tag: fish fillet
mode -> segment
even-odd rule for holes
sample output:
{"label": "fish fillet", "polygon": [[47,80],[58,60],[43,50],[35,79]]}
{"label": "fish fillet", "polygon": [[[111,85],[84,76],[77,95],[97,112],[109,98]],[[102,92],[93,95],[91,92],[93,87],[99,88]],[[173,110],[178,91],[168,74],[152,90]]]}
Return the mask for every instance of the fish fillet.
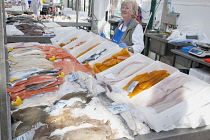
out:
{"label": "fish fillet", "polygon": [[57,90],[58,90],[58,86],[54,86],[54,87],[43,88],[36,90],[29,91],[25,90],[20,91],[15,93],[10,92],[9,95],[10,93],[10,99],[13,101],[18,95],[22,100],[28,98],[29,98],[34,95],[37,94],[51,92]]}
{"label": "fish fillet", "polygon": [[190,89],[183,87],[181,87],[177,89],[172,92],[172,93],[168,95],[162,100],[152,106],[151,107],[155,109],[157,112],[158,113],[159,113],[169,108],[174,106],[183,101],[186,100],[193,95],[194,91],[193,93]]}
{"label": "fish fillet", "polygon": [[100,127],[92,127],[88,128],[83,128],[71,131],[65,133],[63,137],[63,140],[108,140],[112,133],[111,134],[111,130],[110,128]]}
{"label": "fish fillet", "polygon": [[62,68],[62,70],[58,72],[59,75],[62,71],[63,72],[66,74],[68,74],[72,72],[82,71],[83,72],[88,72],[92,73],[93,72],[84,66],[76,62],[72,61],[67,61],[63,60],[65,61],[55,62],[54,63],[54,69]]}

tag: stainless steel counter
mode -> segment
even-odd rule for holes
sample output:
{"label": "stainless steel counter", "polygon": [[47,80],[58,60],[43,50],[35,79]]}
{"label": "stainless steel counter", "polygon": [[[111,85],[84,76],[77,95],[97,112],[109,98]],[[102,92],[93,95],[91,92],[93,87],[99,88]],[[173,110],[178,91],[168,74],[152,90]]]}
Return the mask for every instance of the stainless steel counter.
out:
{"label": "stainless steel counter", "polygon": [[210,63],[208,63],[203,60],[205,58],[201,58],[196,56],[190,55],[192,54],[182,52],[181,49],[172,49],[171,52],[175,54],[174,61],[172,65],[174,66],[176,61],[176,55],[179,55],[180,56],[188,59],[191,60],[191,63],[189,67],[190,68],[193,62],[194,61],[200,64],[204,65],[208,67],[210,67]]}
{"label": "stainless steel counter", "polygon": [[23,42],[32,42],[47,43],[51,43],[50,39],[54,37],[55,36],[7,36],[7,43]]}
{"label": "stainless steel counter", "polygon": [[145,36],[145,44],[144,55],[148,55],[149,53],[149,51],[154,52],[156,55],[156,59],[158,54],[160,56],[170,56],[172,55],[171,50],[171,49],[175,49],[176,47],[176,45],[168,43],[167,37],[168,37],[167,35],[163,33],[164,34],[158,33],[146,33]]}
{"label": "stainless steel counter", "polygon": [[[60,25],[61,26],[67,26],[67,27],[71,26],[76,27],[77,26],[76,22],[54,22]],[[78,22],[78,26],[80,26],[91,27],[91,23],[89,22]]]}
{"label": "stainless steel counter", "polygon": [[[166,132],[158,132],[160,133],[152,132],[148,134],[140,135],[139,135],[135,137],[135,140],[209,140],[210,138],[210,134],[209,136],[210,130],[210,126],[205,126],[207,127],[203,127],[195,129],[187,129],[187,128],[171,130]],[[118,139],[121,140],[126,140],[125,138],[123,139]]]}

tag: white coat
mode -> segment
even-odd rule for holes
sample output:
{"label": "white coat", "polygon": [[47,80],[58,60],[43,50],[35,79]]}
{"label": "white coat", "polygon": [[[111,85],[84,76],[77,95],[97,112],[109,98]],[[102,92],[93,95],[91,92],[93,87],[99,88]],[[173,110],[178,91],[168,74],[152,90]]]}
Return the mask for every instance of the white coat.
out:
{"label": "white coat", "polygon": [[28,0],[21,0],[21,4],[23,8],[23,11],[27,11],[28,8],[29,10],[29,7]]}
{"label": "white coat", "polygon": [[43,6],[42,2],[40,1],[42,0],[31,0],[31,4],[30,9],[33,13],[33,14],[38,15],[40,15],[40,11],[42,10]]}

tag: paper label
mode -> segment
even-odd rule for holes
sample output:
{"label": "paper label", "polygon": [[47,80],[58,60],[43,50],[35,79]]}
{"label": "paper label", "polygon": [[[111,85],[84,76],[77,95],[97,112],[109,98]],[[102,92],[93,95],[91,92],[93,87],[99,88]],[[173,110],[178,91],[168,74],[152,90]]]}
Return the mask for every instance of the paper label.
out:
{"label": "paper label", "polygon": [[109,74],[105,74],[104,77],[107,78],[115,79],[116,78],[114,74],[110,73]]}
{"label": "paper label", "polygon": [[129,109],[129,107],[125,104],[115,104],[117,105],[109,106],[108,109],[114,114],[118,114],[122,112],[128,111]]}
{"label": "paper label", "polygon": [[78,79],[78,77],[76,73],[72,73],[67,76],[69,82],[72,82]]}
{"label": "paper label", "polygon": [[140,81],[133,81],[130,85],[127,90],[127,92],[132,92],[135,88],[139,82]]}

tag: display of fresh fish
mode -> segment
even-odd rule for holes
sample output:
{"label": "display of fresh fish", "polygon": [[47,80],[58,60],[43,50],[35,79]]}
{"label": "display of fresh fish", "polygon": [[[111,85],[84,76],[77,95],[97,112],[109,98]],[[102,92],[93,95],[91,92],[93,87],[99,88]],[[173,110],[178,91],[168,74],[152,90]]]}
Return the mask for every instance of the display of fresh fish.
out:
{"label": "display of fresh fish", "polygon": [[41,46],[43,45],[37,42],[19,42],[17,43],[7,43],[6,48],[9,48],[7,49],[12,48],[24,48],[31,47],[35,47],[38,46],[36,47]]}
{"label": "display of fresh fish", "polygon": [[177,77],[169,77],[167,78],[162,82],[161,83],[159,86],[166,94],[169,94],[174,90],[180,87],[185,83],[188,81],[189,81],[187,77],[183,76],[179,76]]}
{"label": "display of fresh fish", "polygon": [[56,59],[70,59],[74,60],[75,59],[70,53],[66,52],[63,48],[53,47],[48,50],[50,51],[46,53],[46,58],[49,59],[54,56]]}
{"label": "display of fresh fish", "polygon": [[77,139],[83,140],[81,139],[90,140],[104,140],[113,139],[114,135],[112,138],[112,133],[110,127],[106,126],[102,127],[96,127],[82,128],[66,132],[63,137],[63,140],[79,140]]}
{"label": "display of fresh fish", "polygon": [[32,50],[39,50],[41,49],[36,46],[34,47],[20,48],[13,49],[13,50],[9,52],[9,56],[17,54],[19,54],[31,51]]}
{"label": "display of fresh fish", "polygon": [[20,123],[16,129],[15,133],[15,137],[19,136],[25,133],[30,130],[31,130],[32,126],[40,122],[44,122],[45,118],[49,115],[43,110],[47,107],[45,106],[40,106],[38,107],[31,107],[23,109],[21,109],[17,111],[12,113],[12,120],[14,123],[18,121],[20,121],[23,123]]}
{"label": "display of fresh fish", "polygon": [[63,72],[64,74],[68,74],[72,72],[82,71],[83,72],[89,72],[91,73],[92,71],[86,67],[82,65],[81,64],[74,61],[68,61],[64,60],[59,62],[54,62],[53,65],[54,65],[54,69],[62,68],[62,70],[57,73],[59,74]]}
{"label": "display of fresh fish", "polygon": [[25,89],[30,91],[31,90],[37,90],[47,86],[56,82],[57,81],[46,81],[48,82],[44,82],[37,84],[33,84],[27,85],[26,84]]}
{"label": "display of fresh fish", "polygon": [[10,96],[10,99],[13,101],[18,96],[23,100],[27,98],[29,98],[34,95],[37,94],[50,92],[58,90],[58,86],[54,86],[54,87],[43,88],[36,90],[29,91],[25,90],[21,90],[21,91],[15,93],[9,92]]}
{"label": "display of fresh fish", "polygon": [[9,70],[12,71],[16,71],[30,69],[34,67],[44,69],[53,69],[54,67],[53,68],[53,63],[50,61],[44,58],[30,58],[32,59],[28,59],[27,61],[22,61],[14,65],[10,65],[10,66]]}
{"label": "display of fresh fish", "polygon": [[30,78],[28,78],[26,85],[27,87],[27,85],[36,84],[47,82],[51,81],[55,81],[54,82],[58,80],[53,76],[49,75],[36,75],[38,76],[34,76]]}
{"label": "display of fresh fish", "polygon": [[[18,79],[12,82],[8,83],[9,84],[12,86],[14,86],[18,85],[22,83],[21,81],[24,79],[27,79],[33,77],[33,76],[42,75],[52,75],[57,76],[56,73],[61,70],[63,69],[46,70],[44,70],[40,69],[40,70],[33,72],[32,70],[32,72],[27,74],[27,72],[24,76],[23,74],[19,79],[17,75],[17,77]],[[24,83],[25,80],[22,82]],[[15,78],[15,75],[14,76]]]}
{"label": "display of fresh fish", "polygon": [[[101,102],[105,107],[107,110],[109,106],[112,106],[113,101],[105,94],[107,93],[102,93],[100,94],[99,94],[98,98],[99,98]],[[124,126],[124,129],[128,132],[127,136],[132,137],[133,137],[133,133],[134,134],[132,130],[129,128],[127,123],[125,119],[119,114],[118,114],[114,116],[121,121],[122,125],[123,128]]]}
{"label": "display of fresh fish", "polygon": [[173,91],[172,92],[172,93],[168,95],[163,99],[157,103],[152,106],[151,107],[155,109],[157,113],[159,113],[169,108],[174,106],[175,105],[176,105],[181,102],[188,99],[188,98],[193,96],[194,92],[193,91],[189,89],[184,87],[179,87],[181,88],[178,88]]}
{"label": "display of fresh fish", "polygon": [[127,65],[117,72],[115,73],[116,72],[111,73],[114,74],[115,78],[106,78],[100,79],[103,81],[108,84],[112,85],[132,75],[133,74],[134,74],[140,70],[145,67],[145,64],[141,62],[140,62],[135,61]]}
{"label": "display of fresh fish", "polygon": [[84,64],[85,64],[87,60],[89,62],[90,62],[97,59],[107,51],[107,49],[103,49],[103,50],[96,53],[92,55],[81,63]]}

